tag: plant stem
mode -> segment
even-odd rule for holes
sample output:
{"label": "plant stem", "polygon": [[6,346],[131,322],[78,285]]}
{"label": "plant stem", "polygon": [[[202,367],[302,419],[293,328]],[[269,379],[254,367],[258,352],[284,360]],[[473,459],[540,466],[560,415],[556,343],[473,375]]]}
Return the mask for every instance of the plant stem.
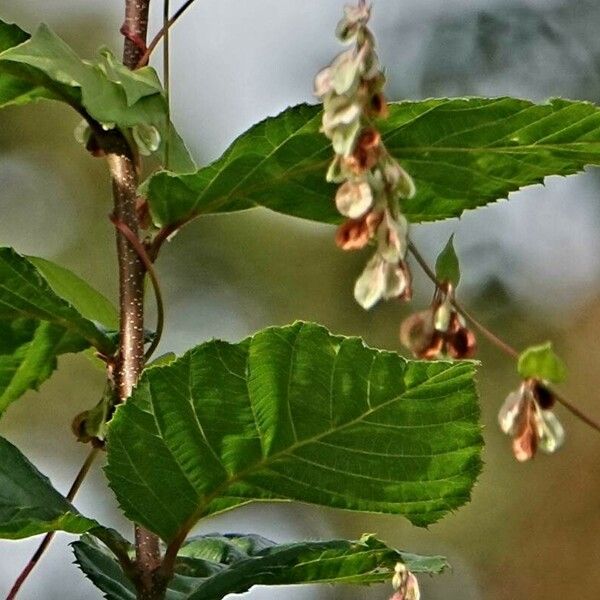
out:
{"label": "plant stem", "polygon": [[140,68],[147,65],[149,58],[151,54],[162,38],[166,35],[168,31],[183,14],[193,3],[196,0],[187,0],[174,14],[174,15],[165,22],[163,26],[148,45],[146,50],[141,55],[137,63],[135,68]]}
{"label": "plant stem", "polygon": [[170,8],[170,0],[163,0],[163,27],[164,32],[163,53],[163,84],[166,101],[166,127],[167,135],[165,141],[164,168],[169,170],[170,160],[170,146],[171,122],[170,99],[170,37],[168,24]]}
{"label": "plant stem", "polygon": [[117,221],[113,214],[109,218],[116,228],[122,232],[136,250],[146,269],[151,281],[155,293],[157,314],[157,321],[155,335],[149,348],[146,350],[144,358],[146,363],[150,359],[160,342],[164,326],[164,304],[160,284],[152,262],[149,257],[143,244],[124,223]]}
{"label": "plant stem", "polygon": [[123,57],[123,64],[132,69],[136,68],[138,62],[144,53],[144,49],[133,40],[137,39],[145,42],[147,37],[148,17],[150,4],[150,0],[125,0],[125,18],[123,28],[129,33],[125,38]]}
{"label": "plant stem", "polygon": [[[519,351],[504,341],[486,327],[459,303],[454,299],[452,303],[458,312],[466,319],[483,335],[494,345],[513,359],[518,359],[520,354]],[[551,386],[547,386],[552,392],[557,402],[563,406],[575,416],[592,428],[600,432],[600,424],[584,413]],[[441,283],[437,279],[436,274],[412,242],[409,242],[408,249],[429,279],[438,287]]]}
{"label": "plant stem", "polygon": [[[115,376],[118,398],[122,403],[129,396],[141,373],[144,365],[144,289],[145,267],[135,248],[121,231],[117,230],[117,253],[119,269],[119,285],[120,341]],[[112,180],[115,218],[121,222],[137,237],[139,226],[136,208],[138,177],[133,157],[130,153],[110,153],[107,157]],[[158,537],[142,528],[135,526],[136,566],[139,573],[138,596],[140,600],[162,599],[164,592],[155,582],[154,575],[160,565],[161,557]],[[145,49],[133,40],[146,41],[150,0],[126,0],[124,29],[129,33],[125,38],[123,57],[123,64],[131,69],[135,68]]]}
{"label": "plant stem", "polygon": [[[14,600],[28,577],[40,560],[53,539],[55,532],[48,532],[45,536],[25,567],[16,580],[8,594],[5,600]],[[98,453],[99,448],[92,448],[79,471],[66,496],[67,501],[73,501],[93,463]]]}

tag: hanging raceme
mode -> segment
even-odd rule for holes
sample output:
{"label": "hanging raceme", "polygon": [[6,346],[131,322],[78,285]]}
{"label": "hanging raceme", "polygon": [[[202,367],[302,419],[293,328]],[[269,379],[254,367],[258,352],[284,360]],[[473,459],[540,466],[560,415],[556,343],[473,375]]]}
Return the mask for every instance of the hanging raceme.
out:
{"label": "hanging raceme", "polygon": [[355,44],[352,48],[339,54],[328,67],[319,72],[315,79],[315,95],[322,99],[324,107],[321,130],[331,141],[335,156],[329,167],[326,177],[327,181],[340,184],[335,195],[335,203],[338,210],[347,219],[339,228],[336,235],[336,245],[345,250],[361,249],[373,240],[376,246],[376,251],[357,280],[354,289],[355,300],[365,309],[369,309],[382,299],[398,298],[408,300],[412,295],[410,271],[406,262],[408,223],[401,209],[401,199],[412,197],[416,191],[411,177],[388,152],[373,121],[376,117],[386,117],[388,112],[386,101],[382,92],[385,80],[375,48],[375,38],[367,26],[372,8],[361,2],[356,6],[345,6],[345,17],[337,24],[336,35],[341,42]]}

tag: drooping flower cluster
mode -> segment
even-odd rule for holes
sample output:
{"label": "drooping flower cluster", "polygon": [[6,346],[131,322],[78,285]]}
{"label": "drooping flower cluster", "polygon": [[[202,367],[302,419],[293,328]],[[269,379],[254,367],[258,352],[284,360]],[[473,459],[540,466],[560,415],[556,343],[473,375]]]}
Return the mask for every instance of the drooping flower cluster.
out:
{"label": "drooping flower cluster", "polygon": [[410,273],[406,261],[408,223],[401,212],[400,199],[414,196],[415,189],[411,178],[385,148],[380,133],[373,125],[373,118],[387,116],[387,105],[382,92],[385,80],[375,49],[375,39],[367,26],[371,8],[361,1],[357,6],[345,6],[345,15],[336,28],[337,37],[344,43],[352,43],[354,47],[339,54],[332,63],[317,75],[315,81],[315,94],[323,100],[324,110],[321,130],[331,140],[335,156],[327,172],[327,180],[339,184],[335,199],[337,210],[348,219],[337,231],[336,244],[344,250],[361,249],[373,240],[378,248],[355,283],[354,294],[357,302],[367,310],[381,299],[401,298],[409,300],[412,294]]}
{"label": "drooping flower cluster", "polygon": [[524,380],[518,389],[510,393],[499,411],[498,418],[499,424],[503,432],[512,437],[512,447],[515,458],[520,462],[524,462],[534,457],[538,448],[546,453],[553,453],[562,445],[565,436],[563,427],[551,409],[555,402],[555,397],[545,384],[537,379],[532,378]]}
{"label": "drooping flower cluster", "polygon": [[453,305],[454,291],[452,284],[445,282],[438,286],[429,309],[410,315],[402,324],[400,330],[400,339],[402,344],[410,350],[417,358],[431,360],[446,356],[456,359],[472,358],[476,351],[476,340],[474,334],[466,325],[465,320]]}
{"label": "drooping flower cluster", "polygon": [[395,564],[395,572],[392,581],[392,585],[395,591],[389,600],[420,600],[420,591],[418,581],[413,573],[409,571],[403,563],[399,562]]}

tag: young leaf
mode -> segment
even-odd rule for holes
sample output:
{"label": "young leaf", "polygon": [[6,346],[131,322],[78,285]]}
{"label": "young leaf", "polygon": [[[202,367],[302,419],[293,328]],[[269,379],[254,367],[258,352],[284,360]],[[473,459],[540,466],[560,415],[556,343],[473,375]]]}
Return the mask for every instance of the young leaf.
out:
{"label": "young leaf", "polygon": [[[81,570],[92,583],[102,591],[106,600],[137,600],[137,594],[134,584],[127,578],[119,564],[111,553],[103,546],[99,544],[91,537],[85,535],[79,541],[71,543],[75,556],[75,562]],[[168,590],[164,600],[182,600],[181,596],[173,597]]]}
{"label": "young leaf", "polygon": [[[402,514],[415,524],[428,525],[467,501],[480,467],[481,442],[473,362],[408,362],[399,355],[366,347],[360,339],[334,336],[321,326],[299,322],[290,326],[265,330],[237,344],[215,341],[202,344],[169,365],[147,370],[129,400],[117,410],[109,426],[107,476],[126,515],[169,541],[205,515],[252,500],[296,500],[347,509]],[[169,486],[163,485],[165,473],[169,473]]]}
{"label": "young leaf", "polygon": [[60,354],[80,351],[92,346],[108,355],[116,350],[115,336],[108,331],[116,325],[116,311],[106,298],[68,270],[43,259],[23,257],[10,248],[0,248],[0,414],[15,400],[29,389],[37,389],[51,374],[56,367],[57,358]]}
{"label": "young leaf", "polygon": [[518,361],[518,372],[523,379],[534,378],[543,380],[554,383],[561,383],[566,378],[567,372],[566,366],[554,351],[551,342],[547,342],[537,346],[528,347],[520,355]]}
{"label": "young leaf", "polygon": [[453,242],[454,234],[452,234],[443,250],[438,256],[435,266],[436,276],[437,280],[441,282],[448,281],[456,288],[458,286],[460,279],[460,268],[458,258],[455,251]]}
{"label": "young leaf", "polygon": [[[413,572],[439,573],[447,565],[443,557],[420,557],[393,550],[372,536],[366,536],[358,541],[335,540],[326,542],[303,542],[290,544],[274,545],[233,563],[225,569],[208,577],[188,596],[188,600],[218,600],[232,593],[243,593],[255,585],[283,585],[313,583],[330,584],[342,583],[363,585],[391,581],[395,564],[401,560]],[[181,565],[193,572],[194,560]]]}
{"label": "young leaf", "polygon": [[[433,221],[459,216],[464,212],[507,197],[510,192],[541,181],[549,175],[568,175],[582,170],[586,164],[600,165],[600,111],[594,104],[555,99],[543,104],[511,98],[458,98],[403,102],[390,105],[390,118],[378,124],[387,147],[414,179],[417,191],[414,197],[402,203],[403,212],[411,222]],[[300,105],[286,110],[277,117],[266,119],[241,135],[217,161],[193,174],[179,176],[166,172],[158,172],[145,185],[155,223],[160,226],[181,222],[205,213],[228,212],[261,206],[290,215],[327,223],[338,223],[341,219],[333,201],[336,187],[325,182],[325,175],[332,156],[329,142],[319,131],[322,116],[319,106]]]}
{"label": "young leaf", "polygon": [[[279,545],[256,535],[215,535],[194,538],[182,547],[174,578],[170,583],[166,596],[167,600],[219,600],[229,594],[241,594],[255,585],[278,585],[327,583],[362,584],[391,581],[395,564],[401,560],[414,573],[439,574],[447,565],[445,558],[437,556],[419,556],[394,550],[372,536],[364,536],[358,541],[334,540],[322,542],[303,542]],[[134,588],[125,578],[117,563],[95,542],[85,535],[81,540],[73,544],[77,562],[88,578],[112,600],[135,600]]]}
{"label": "young leaf", "polygon": [[[33,83],[9,74],[0,72],[0,108],[11,105],[25,104],[40,98],[54,98],[56,97],[44,88]],[[21,44],[29,39],[29,34],[22,30],[17,26],[13,24],[8,24],[0,20],[0,53],[14,46]]]}
{"label": "young leaf", "polygon": [[97,522],[83,516],[58,492],[53,488],[49,480],[38,471],[17,448],[5,439],[0,437],[0,539],[19,539],[51,531],[63,531],[80,534],[99,527]]}
{"label": "young leaf", "polygon": [[159,79],[153,69],[148,66],[131,72],[118,62],[107,49],[102,49],[100,58],[95,61],[84,61],[61,39],[43,24],[31,37],[14,25],[8,24],[0,20],[0,108],[12,104],[23,104],[39,98],[59,100],[90,116],[108,128],[116,127],[125,129],[139,125],[154,126],[160,135],[159,152],[165,153],[165,139],[169,138],[169,166],[179,172],[187,172],[196,168],[181,139],[167,120],[167,105]]}

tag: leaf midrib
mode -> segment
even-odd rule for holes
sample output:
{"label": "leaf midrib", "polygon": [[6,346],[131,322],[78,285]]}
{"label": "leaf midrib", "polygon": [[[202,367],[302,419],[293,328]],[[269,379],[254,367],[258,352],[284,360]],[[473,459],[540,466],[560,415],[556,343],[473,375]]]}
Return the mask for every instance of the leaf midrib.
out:
{"label": "leaf midrib", "polygon": [[[42,280],[56,299],[58,303],[62,303],[64,308],[74,311],[78,319],[91,327],[95,335],[91,336],[84,332],[82,327],[74,322],[63,317],[58,318],[53,312],[46,308],[37,306],[31,301],[2,284],[0,287],[4,293],[17,298],[27,306],[33,307],[34,311],[27,312],[20,307],[12,305],[8,300],[0,299],[0,303],[17,312],[22,314],[28,318],[56,324],[80,336],[87,341],[93,346],[105,351],[114,349],[109,346],[110,342],[95,325],[93,321],[85,317],[69,302],[55,293],[46,278],[41,274],[37,268],[24,258]],[[2,257],[4,265],[29,287],[36,287],[32,283],[9,262]],[[35,314],[35,311],[44,313],[48,317],[42,318]]]}
{"label": "leaf midrib", "polygon": [[[329,161],[320,161],[301,168],[292,167],[279,176],[270,177],[268,182],[248,187],[240,193],[234,193],[241,184],[236,184],[235,188],[215,197],[200,209],[196,208],[205,197],[210,195],[210,188],[216,177],[212,179],[202,191],[198,192],[192,190],[185,182],[183,177],[193,177],[194,173],[181,176],[169,173],[169,175],[180,181],[196,198],[190,211],[180,219],[186,221],[190,220],[199,215],[217,212],[236,199],[248,200],[253,203],[255,207],[262,207],[262,205],[250,197],[254,194],[270,190],[278,183],[292,181],[300,175],[315,172],[324,171]],[[432,153],[469,153],[504,154],[508,155],[521,154],[527,154],[534,150],[570,153],[580,154],[581,150],[570,148],[577,145],[586,146],[593,144],[598,145],[600,150],[600,142],[571,142],[564,144],[533,144],[514,146],[483,146],[475,148],[466,147],[404,146],[400,148],[395,148],[394,153],[397,158],[410,162],[413,155]],[[227,161],[222,165],[210,165],[204,168],[218,168],[217,177],[225,167],[233,161]],[[252,171],[254,172],[267,161],[264,157]],[[516,189],[523,188],[515,183]],[[249,175],[242,179],[247,180]]]}
{"label": "leaf midrib", "polygon": [[[209,494],[205,496],[203,501],[178,531],[171,538],[176,540],[182,539],[198,520],[207,514],[210,503],[222,495],[233,485],[241,481],[249,475],[266,468],[281,458],[294,452],[305,445],[318,441],[323,437],[337,433],[362,421],[369,415],[398,401],[408,392],[413,392],[434,383],[436,379],[448,374],[448,372],[456,368],[461,363],[453,363],[443,370],[399,395],[378,405],[374,408],[370,408],[359,416],[333,429],[328,430],[310,438],[297,442],[290,446],[267,457],[263,456],[263,460],[244,469],[225,480]],[[158,428],[154,407],[154,397],[150,394],[152,409],[152,414],[156,427]]]}

